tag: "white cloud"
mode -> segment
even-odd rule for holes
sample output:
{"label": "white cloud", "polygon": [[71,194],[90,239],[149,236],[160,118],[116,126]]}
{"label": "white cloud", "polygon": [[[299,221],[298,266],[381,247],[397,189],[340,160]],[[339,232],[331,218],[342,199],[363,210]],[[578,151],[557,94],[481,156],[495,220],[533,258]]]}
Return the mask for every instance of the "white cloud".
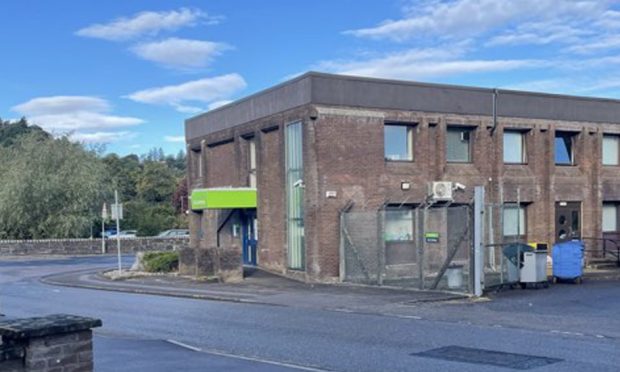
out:
{"label": "white cloud", "polygon": [[480,59],[470,60],[457,58],[462,54],[458,47],[444,46],[436,48],[406,50],[368,59],[344,61],[325,61],[318,64],[315,69],[348,75],[415,80],[459,74],[512,70],[523,68],[533,68],[545,65],[545,61],[533,60],[504,59],[496,60],[484,60]]}
{"label": "white cloud", "polygon": [[221,100],[228,99],[235,94],[246,88],[247,85],[245,81],[239,74],[234,73],[210,78],[206,78],[187,82],[178,85],[174,85],[152,88],[139,91],[130,94],[125,97],[134,101],[144,103],[151,104],[170,105],[182,112],[186,112],[197,107],[186,106],[186,102],[195,102],[205,104],[212,103]]}
{"label": "white cloud", "polygon": [[205,111],[202,107],[192,106],[175,103],[171,103],[171,104],[174,108],[176,110],[179,112],[189,114],[194,114],[199,113]]}
{"label": "white cloud", "polygon": [[228,104],[233,102],[233,100],[220,100],[210,103],[208,106],[208,111],[213,110]]}
{"label": "white cloud", "polygon": [[232,48],[226,44],[216,42],[173,38],[169,38],[161,41],[140,43],[131,48],[131,51],[143,59],[155,62],[170,67],[184,69],[201,68],[207,66],[216,57],[220,55],[226,50]]}
{"label": "white cloud", "polygon": [[97,97],[87,96],[53,96],[49,97],[41,97],[32,99],[24,103],[15,106],[12,110],[29,115],[48,115],[63,114],[68,112],[83,111],[101,112],[109,110],[109,103],[105,100]]}
{"label": "white cloud", "polygon": [[148,35],[153,36],[164,30],[170,31],[184,27],[193,26],[199,23],[210,24],[220,23],[221,17],[210,16],[206,13],[197,9],[181,8],[177,10],[156,12],[152,11],[146,11],[138,13],[130,17],[121,17],[104,24],[94,24],[79,30],[75,33],[80,36],[96,38],[114,41],[120,41],[133,39],[141,36]]}
{"label": "white cloud", "polygon": [[77,142],[86,143],[106,143],[117,142],[123,140],[128,140],[136,137],[136,133],[125,131],[120,131],[118,132],[105,132],[83,133],[73,133],[69,135],[70,139]]}
{"label": "white cloud", "polygon": [[26,116],[32,122],[51,132],[67,132],[87,129],[91,130],[121,127],[138,125],[145,122],[141,119],[133,117],[110,115],[111,105],[105,100],[97,97],[85,96],[52,96],[48,97],[41,97],[32,99],[24,103],[14,106],[12,110]]}
{"label": "white cloud", "polygon": [[486,46],[509,45],[521,45],[525,44],[536,45],[544,45],[554,43],[579,43],[583,38],[593,34],[592,30],[586,29],[582,29],[576,26],[571,25],[569,21],[556,21],[547,23],[543,22],[535,22],[519,25],[516,29],[507,31],[502,34],[493,37],[487,42]]}
{"label": "white cloud", "polygon": [[620,48],[620,36],[616,35],[608,35],[610,36],[599,37],[589,42],[576,44],[572,46],[567,49],[568,51],[577,53],[582,54],[587,54],[596,52],[601,51],[607,51],[611,49],[616,49]]}
{"label": "white cloud", "polygon": [[595,13],[599,14],[605,10],[608,1],[590,0],[573,1],[569,0],[456,0],[445,2],[430,0],[417,5],[411,5],[404,9],[405,17],[398,20],[386,20],[374,27],[345,31],[346,34],[374,39],[389,39],[397,41],[434,36],[440,36],[455,39],[480,34],[493,28],[526,19],[553,19],[566,15],[583,16]]}
{"label": "white cloud", "polygon": [[179,136],[164,136],[164,140],[167,142],[176,143],[184,143],[185,141],[185,136],[181,135]]}

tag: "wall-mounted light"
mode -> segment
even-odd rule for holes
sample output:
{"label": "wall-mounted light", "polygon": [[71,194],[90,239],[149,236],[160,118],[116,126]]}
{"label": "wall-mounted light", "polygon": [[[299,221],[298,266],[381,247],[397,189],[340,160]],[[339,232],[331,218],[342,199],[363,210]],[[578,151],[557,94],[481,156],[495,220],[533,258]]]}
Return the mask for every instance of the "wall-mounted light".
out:
{"label": "wall-mounted light", "polygon": [[403,182],[405,181],[401,182],[401,190],[409,190],[411,189],[411,185],[410,182]]}

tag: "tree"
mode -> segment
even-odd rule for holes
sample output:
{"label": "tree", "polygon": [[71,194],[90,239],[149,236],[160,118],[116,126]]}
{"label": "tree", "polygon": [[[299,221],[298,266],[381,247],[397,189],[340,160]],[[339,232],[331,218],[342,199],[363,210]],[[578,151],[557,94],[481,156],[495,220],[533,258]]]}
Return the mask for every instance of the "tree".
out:
{"label": "tree", "polygon": [[143,170],[138,179],[137,188],[138,193],[141,199],[147,202],[159,203],[162,202],[169,202],[172,195],[176,187],[176,181],[173,173],[171,169],[167,167],[165,163],[155,162],[146,162],[143,167]]}
{"label": "tree", "polygon": [[102,158],[107,170],[107,176],[111,183],[113,188],[118,190],[120,195],[121,200],[131,200],[138,196],[137,185],[138,179],[142,171],[142,167],[139,159],[137,155],[128,155],[122,158],[115,154],[109,154]]}
{"label": "tree", "polygon": [[11,146],[0,147],[0,225],[0,238],[32,239],[37,238],[64,238],[89,236],[93,220],[98,215],[101,202],[110,192],[106,187],[105,168],[94,152],[87,151],[79,144],[74,143],[65,137],[54,139],[47,135],[35,132],[21,135]]}
{"label": "tree", "polygon": [[142,200],[136,200],[125,203],[125,219],[122,224],[124,229],[134,229],[138,230],[138,235],[143,236],[153,236],[167,229],[178,227],[183,227],[175,215],[174,210],[170,204],[154,204],[146,202]]}
{"label": "tree", "polygon": [[30,125],[24,117],[19,120],[14,122],[0,120],[0,146],[6,147],[11,146],[23,136],[29,134],[33,134],[42,138],[51,138],[49,134],[39,127],[34,125]]}
{"label": "tree", "polygon": [[183,214],[189,209],[188,202],[188,195],[187,176],[181,178],[177,184],[176,188],[172,197],[172,204],[177,214]]}

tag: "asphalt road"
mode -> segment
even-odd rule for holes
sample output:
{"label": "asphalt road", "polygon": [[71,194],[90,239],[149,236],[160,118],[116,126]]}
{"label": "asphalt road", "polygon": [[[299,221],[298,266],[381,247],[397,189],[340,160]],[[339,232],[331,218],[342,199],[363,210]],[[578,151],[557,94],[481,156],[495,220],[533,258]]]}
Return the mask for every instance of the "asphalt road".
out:
{"label": "asphalt road", "polygon": [[[530,327],[525,323],[544,315],[535,310],[529,314],[521,310],[514,315],[524,322],[523,328],[509,321],[510,326],[502,326],[501,319],[512,317],[511,306],[520,307],[529,292],[521,291],[495,300],[492,304],[468,305],[466,309],[470,314],[478,306],[487,312],[494,306],[501,310],[492,323],[463,321],[459,313],[460,307],[449,304],[429,307],[427,311],[444,314],[442,320],[420,317],[397,317],[338,312],[288,306],[270,306],[121,293],[52,286],[40,283],[38,279],[44,275],[68,271],[112,266],[115,259],[107,257],[56,260],[0,261],[0,311],[10,317],[37,316],[53,313],[70,313],[102,318],[104,326],[95,332],[95,362],[97,371],[147,371],[266,370],[406,371],[411,370],[480,371],[498,370],[499,366],[540,371],[617,371],[620,364],[620,340],[614,336],[618,331],[602,334],[562,331],[563,324],[549,324],[545,327]],[[594,329],[604,329],[606,322],[615,326],[620,313],[619,284],[601,283],[588,287],[587,295],[604,303],[585,306],[580,299],[566,301],[561,308],[550,303],[541,309],[548,312],[582,313],[580,327],[587,327],[589,321]],[[536,298],[544,303],[543,292],[537,292]],[[552,293],[557,297],[565,293],[560,290]],[[518,353],[523,355],[500,354],[500,352]],[[180,347],[179,342],[192,348]]]}

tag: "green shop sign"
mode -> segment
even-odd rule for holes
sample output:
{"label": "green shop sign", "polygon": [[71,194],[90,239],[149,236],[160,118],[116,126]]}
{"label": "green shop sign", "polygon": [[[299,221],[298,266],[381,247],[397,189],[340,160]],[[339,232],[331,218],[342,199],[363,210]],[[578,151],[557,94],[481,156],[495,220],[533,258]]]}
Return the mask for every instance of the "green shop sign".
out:
{"label": "green shop sign", "polygon": [[427,232],[424,234],[425,240],[428,243],[438,243],[439,241],[440,234],[437,232]]}
{"label": "green shop sign", "polygon": [[229,209],[252,208],[257,208],[257,192],[255,188],[210,188],[208,189],[196,189],[192,191],[190,198],[191,210],[216,209]]}

